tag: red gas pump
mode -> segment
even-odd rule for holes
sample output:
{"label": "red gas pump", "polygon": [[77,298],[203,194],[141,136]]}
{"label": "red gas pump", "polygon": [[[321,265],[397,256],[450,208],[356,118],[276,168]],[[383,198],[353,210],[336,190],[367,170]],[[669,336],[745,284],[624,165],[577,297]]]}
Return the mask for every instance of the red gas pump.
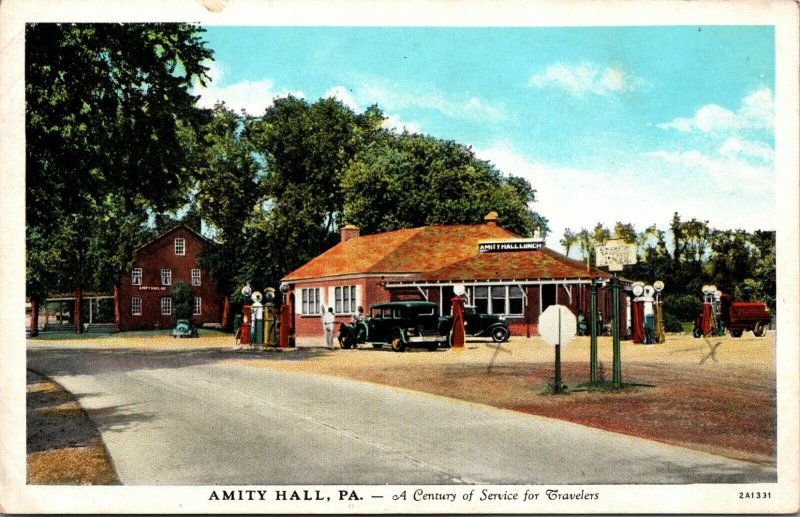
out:
{"label": "red gas pump", "polygon": [[250,345],[250,329],[251,325],[250,316],[250,309],[251,309],[249,305],[243,305],[243,316],[242,323],[240,327],[240,345]]}
{"label": "red gas pump", "polygon": [[279,319],[278,323],[279,327],[279,347],[290,347],[290,333],[291,335],[293,330],[291,327],[291,315],[292,307],[287,302],[290,286],[286,283],[282,283],[279,287],[281,294],[281,304],[279,310]]}
{"label": "red gas pump", "polygon": [[459,293],[457,289],[454,289],[457,295],[451,299],[452,307],[452,316],[451,347],[456,348],[463,348],[465,343],[465,336],[463,312],[464,302],[463,292]]}

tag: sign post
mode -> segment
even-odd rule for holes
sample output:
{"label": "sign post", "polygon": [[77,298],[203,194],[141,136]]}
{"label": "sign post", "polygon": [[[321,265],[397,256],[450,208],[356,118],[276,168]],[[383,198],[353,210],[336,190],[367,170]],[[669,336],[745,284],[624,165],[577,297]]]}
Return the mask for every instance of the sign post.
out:
{"label": "sign post", "polygon": [[593,385],[597,383],[598,372],[597,371],[598,362],[597,353],[597,279],[592,278],[591,287],[591,304],[590,308],[591,312],[590,323],[591,328],[590,335],[590,383]]}
{"label": "sign post", "polygon": [[618,388],[622,387],[621,370],[621,354],[619,324],[619,281],[615,273],[623,270],[625,265],[636,264],[636,245],[626,243],[621,239],[608,240],[606,245],[596,247],[596,266],[607,266],[614,275],[611,280],[612,294],[612,330],[613,352],[613,387]]}
{"label": "sign post", "polygon": [[539,319],[539,332],[541,337],[548,343],[555,346],[555,358],[554,393],[561,393],[562,391],[560,348],[562,344],[567,344],[573,340],[576,334],[576,326],[577,322],[575,316],[568,307],[560,305],[551,305],[542,313]]}

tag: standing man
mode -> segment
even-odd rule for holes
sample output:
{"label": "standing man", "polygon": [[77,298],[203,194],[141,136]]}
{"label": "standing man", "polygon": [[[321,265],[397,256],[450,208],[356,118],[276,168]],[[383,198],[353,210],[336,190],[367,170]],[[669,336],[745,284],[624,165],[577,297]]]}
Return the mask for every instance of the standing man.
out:
{"label": "standing man", "polygon": [[654,344],[654,319],[653,300],[652,296],[645,295],[644,300],[643,315],[644,313],[644,322],[645,344],[649,345]]}
{"label": "standing man", "polygon": [[328,307],[326,311],[323,305],[323,316],[322,321],[325,332],[326,345],[329,349],[333,350],[333,341],[334,323],[335,319],[332,307]]}

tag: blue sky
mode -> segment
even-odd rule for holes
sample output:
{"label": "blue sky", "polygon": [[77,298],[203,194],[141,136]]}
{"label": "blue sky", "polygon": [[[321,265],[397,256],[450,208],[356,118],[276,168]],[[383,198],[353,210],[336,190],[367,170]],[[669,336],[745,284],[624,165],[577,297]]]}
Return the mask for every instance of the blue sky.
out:
{"label": "blue sky", "polygon": [[576,230],[602,222],[610,227],[617,221],[633,222],[639,230],[654,223],[665,229],[676,210],[686,219],[697,217],[719,228],[775,229],[774,102],[775,82],[774,29],[769,26],[575,27],[571,28],[329,27],[208,27],[204,36],[215,53],[211,86],[195,90],[206,107],[221,99],[230,106],[258,116],[278,96],[291,94],[313,100],[332,95],[359,111],[376,102],[389,118],[387,124],[471,145],[478,156],[492,162],[504,173],[524,176],[536,188],[539,200],[533,207],[550,220],[552,234],[546,241],[556,250],[565,226]]}

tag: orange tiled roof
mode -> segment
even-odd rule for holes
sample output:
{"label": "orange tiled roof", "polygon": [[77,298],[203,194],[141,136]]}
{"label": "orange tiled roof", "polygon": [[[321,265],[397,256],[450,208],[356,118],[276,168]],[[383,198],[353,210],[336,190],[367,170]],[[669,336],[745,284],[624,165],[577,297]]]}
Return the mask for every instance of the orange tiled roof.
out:
{"label": "orange tiled roof", "polygon": [[584,263],[566,257],[547,248],[537,251],[494,253],[478,253],[478,243],[482,241],[516,239],[519,235],[494,225],[476,225],[428,226],[357,237],[338,244],[286,276],[283,281],[291,281],[356,274],[399,274],[414,275],[408,280],[449,280],[534,279],[609,277],[608,273],[595,269],[588,271]]}
{"label": "orange tiled roof", "polygon": [[362,236],[338,244],[289,274],[282,280],[287,281],[352,274],[411,274],[431,271],[468,258],[477,252],[477,243],[482,240],[519,238],[519,236],[500,227],[484,224],[477,225],[428,226]]}
{"label": "orange tiled roof", "polygon": [[420,275],[421,279],[433,281],[444,280],[454,281],[487,280],[589,278],[609,278],[610,274],[595,268],[588,270],[585,263],[567,257],[548,248],[544,248],[540,250],[497,253],[476,253],[466,259]]}

